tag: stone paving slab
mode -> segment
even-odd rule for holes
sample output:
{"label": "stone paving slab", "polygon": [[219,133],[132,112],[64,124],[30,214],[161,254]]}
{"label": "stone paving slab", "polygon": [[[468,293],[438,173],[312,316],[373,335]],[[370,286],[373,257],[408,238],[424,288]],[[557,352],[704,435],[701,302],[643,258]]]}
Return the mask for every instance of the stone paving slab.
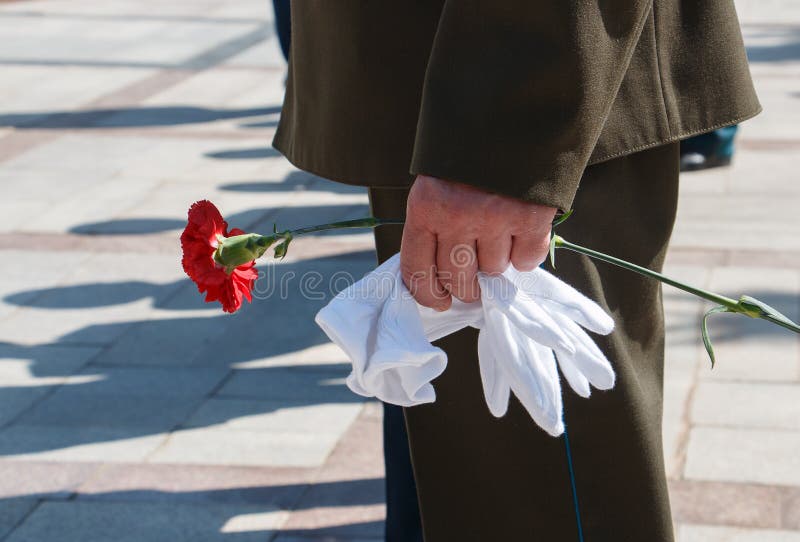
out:
{"label": "stone paving slab", "polygon": [[[112,70],[88,67],[73,67],[60,73],[58,85],[46,84],[52,76],[52,69],[45,66],[13,66],[3,65],[4,76],[0,81],[0,96],[3,100],[3,107],[0,113],[0,126],[23,127],[41,120],[50,114],[74,109],[89,101],[119,89],[142,79],[154,73],[151,69],[142,68],[122,67]],[[5,18],[0,23],[0,28],[6,28]]]}
{"label": "stone paving slab", "polygon": [[708,425],[728,427],[743,427],[800,430],[800,384],[722,382],[708,381],[699,384],[695,393],[691,415],[693,422],[699,425]]}
{"label": "stone paving slab", "polygon": [[70,64],[81,66],[113,68],[120,67],[147,67],[162,68],[178,66],[188,61],[206,48],[219,45],[257,27],[258,22],[219,25],[211,21],[193,21],[122,18],[116,19],[107,19],[100,26],[94,20],[67,19],[52,17],[38,21],[5,13],[0,37],[6,43],[0,61],[7,64],[35,65]]}
{"label": "stone paving slab", "polygon": [[796,491],[783,488],[753,484],[722,482],[710,482],[683,480],[671,480],[670,487],[675,521],[679,523],[716,525],[768,529],[793,529],[791,515],[797,512]]}
{"label": "stone paving slab", "polygon": [[244,504],[292,509],[315,479],[316,468],[218,466],[202,465],[184,465],[179,468],[173,464],[157,464],[121,463],[117,464],[107,464],[97,471],[77,489],[76,499],[183,503],[188,502]]}
{"label": "stone paving slab", "polygon": [[25,461],[11,461],[3,459],[0,463],[0,499],[3,499],[0,510],[4,509],[6,503],[10,502],[15,498],[60,500],[71,498],[79,486],[96,475],[101,466],[100,463],[83,462],[77,463]]}
{"label": "stone paving slab", "polygon": [[[0,427],[15,419],[39,400],[49,394],[60,384],[65,384],[68,376],[84,365],[98,353],[99,349],[92,347],[46,347],[36,346],[30,347],[8,344],[0,344],[0,379],[3,383],[3,388],[0,394]],[[85,377],[81,379],[75,379],[72,383],[90,382],[93,377]]]}
{"label": "stone paving slab", "polygon": [[301,431],[276,434],[214,427],[207,428],[183,429],[171,433],[167,442],[148,457],[148,462],[196,465],[284,466],[291,467],[316,467],[322,464],[338,440],[338,435],[324,434],[312,434]]}
{"label": "stone paving slab", "polygon": [[105,427],[75,427],[14,425],[0,430],[0,456],[13,460],[96,462],[131,462],[142,461],[166,439],[166,434],[151,434],[145,431],[140,435],[133,435],[131,430]]}
{"label": "stone paving slab", "polygon": [[299,431],[314,434],[330,433],[338,437],[351,425],[363,407],[359,402],[338,404],[327,401],[316,404],[302,396],[297,403],[277,401],[247,400],[224,398],[212,398],[203,403],[182,426],[187,427],[223,426],[227,428],[275,434]]}
{"label": "stone paving slab", "polygon": [[678,542],[796,542],[800,541],[800,533],[793,531],[765,530],[753,530],[733,528],[701,526],[689,526],[687,525],[680,528],[677,538]]}
{"label": "stone paving slab", "polygon": [[80,385],[59,388],[16,419],[15,423],[26,426],[44,426],[41,431],[48,431],[49,427],[70,428],[95,428],[126,429],[134,432],[143,431],[158,433],[171,430],[185,420],[199,405],[201,400],[197,397],[193,400],[185,397],[120,395],[99,393],[93,390],[86,390]]}
{"label": "stone paving slab", "polygon": [[800,448],[800,432],[759,429],[706,427],[695,427],[691,432],[688,448],[685,476],[690,479],[757,483],[781,486],[800,486],[800,457],[797,453]]}
{"label": "stone paving slab", "polygon": [[[236,370],[217,394],[222,397],[237,397],[271,399],[282,399],[288,401],[299,401],[329,403],[334,402],[361,403],[362,399],[352,393],[344,384],[344,377],[351,371],[349,366],[341,364],[319,365],[303,367],[300,371],[296,368],[275,368]],[[298,394],[299,389],[302,393]]]}

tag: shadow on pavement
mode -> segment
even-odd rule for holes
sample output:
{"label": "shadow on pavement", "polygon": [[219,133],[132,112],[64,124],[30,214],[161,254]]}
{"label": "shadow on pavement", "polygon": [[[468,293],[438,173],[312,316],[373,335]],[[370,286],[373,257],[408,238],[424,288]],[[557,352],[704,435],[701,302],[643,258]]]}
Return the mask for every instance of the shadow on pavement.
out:
{"label": "shadow on pavement", "polygon": [[[365,217],[370,215],[368,204],[312,205],[275,208],[258,208],[230,214],[224,217],[231,228],[239,228],[253,232],[268,233],[272,232],[272,224],[276,223],[279,229],[294,228],[319,223]],[[146,218],[117,219],[76,225],[69,229],[70,233],[86,235],[121,235],[157,233],[183,229],[186,225],[186,220],[154,217]],[[353,234],[354,230],[335,230],[327,232],[323,232],[313,235],[334,235]],[[179,241],[176,234],[176,247]],[[191,202],[187,200],[187,209]]]}
{"label": "shadow on pavement", "polygon": [[[28,540],[52,540],[56,524],[59,540],[99,540],[100,533],[110,537],[153,542],[188,542],[198,535],[204,540],[217,540],[225,542],[276,540],[268,535],[314,540],[376,540],[383,536],[383,521],[351,521],[357,514],[350,509],[342,519],[329,526],[306,529],[285,528],[269,529],[256,523],[241,529],[236,528],[236,520],[278,510],[293,511],[312,511],[319,507],[335,513],[337,508],[379,505],[383,503],[383,478],[369,478],[331,482],[265,485],[194,491],[132,490],[96,492],[54,492],[42,492],[0,499],[0,510],[5,510],[11,519],[13,512],[33,509],[36,502],[40,503],[33,516],[17,528],[13,536]],[[102,468],[94,471],[89,484],[109,482]],[[4,536],[14,524],[8,521],[0,526],[0,536]],[[21,462],[18,472],[24,476],[27,465]],[[102,514],[102,526],[97,526],[97,514]],[[327,523],[311,520],[313,524]]]}
{"label": "shadow on pavement", "polygon": [[746,47],[747,54],[749,62],[754,63],[776,63],[796,60],[800,59],[800,30],[791,27],[779,28],[772,26],[767,30],[759,32],[747,32],[748,41],[752,40],[756,41],[766,39],[772,42],[768,45],[755,45],[751,44]]}
{"label": "shadow on pavement", "polygon": [[[139,107],[100,109],[81,111],[53,111],[0,114],[0,127],[13,127],[19,129],[57,129],[106,128],[127,128],[167,126],[206,123],[223,120],[276,115],[281,111],[279,106],[256,108],[234,109],[215,109],[187,106],[168,106]],[[260,123],[266,126],[276,125],[277,121],[270,120]]]}
{"label": "shadow on pavement", "polygon": [[264,193],[294,191],[313,191],[352,194],[366,193],[365,187],[340,183],[328,180],[303,171],[295,170],[289,174],[280,182],[255,181],[224,184],[219,187],[220,190],[238,192],[251,192]]}
{"label": "shadow on pavement", "polygon": [[[311,355],[298,364],[292,354],[329,341],[313,321],[314,315],[332,296],[375,266],[371,250],[324,258],[262,266],[252,302],[235,314],[223,314],[217,304],[206,304],[189,279],[163,284],[134,281],[49,288],[37,291],[33,297],[17,293],[5,297],[8,302],[41,309],[84,309],[122,305],[150,297],[154,306],[171,311],[193,311],[192,316],[92,324],[65,335],[54,343],[35,345],[0,343],[0,359],[24,360],[32,380],[21,386],[0,386],[0,407],[24,406],[14,415],[0,416],[5,425],[0,433],[0,456],[41,452],[94,443],[130,439],[185,428],[205,427],[285,409],[331,403],[344,405],[364,402],[343,385],[350,366],[341,357],[318,359]],[[63,351],[94,347],[97,351],[90,359],[64,365]],[[198,416],[198,408],[212,397],[221,400]],[[76,377],[62,385],[59,377]],[[297,432],[311,429],[297,426]],[[272,362],[263,360],[282,355]],[[46,379],[38,386],[36,379]]]}
{"label": "shadow on pavement", "polygon": [[280,153],[271,147],[255,147],[257,148],[243,149],[238,149],[226,151],[217,151],[208,153],[204,153],[206,157],[218,159],[229,160],[254,159],[260,159],[278,156],[280,156]]}

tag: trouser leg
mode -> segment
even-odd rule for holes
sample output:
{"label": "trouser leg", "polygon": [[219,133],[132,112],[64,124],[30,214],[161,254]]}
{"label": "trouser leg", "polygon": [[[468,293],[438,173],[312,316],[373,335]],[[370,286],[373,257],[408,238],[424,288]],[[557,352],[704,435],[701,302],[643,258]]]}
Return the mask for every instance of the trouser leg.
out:
{"label": "trouser leg", "polygon": [[[438,342],[449,357],[447,370],[434,383],[438,398],[433,404],[404,409],[408,431],[426,542],[518,540],[572,541],[578,539],[576,516],[563,438],[550,437],[536,425],[513,397],[506,417],[494,419],[486,409],[479,377],[475,330],[463,330]],[[595,391],[590,399],[580,398],[564,385],[565,418],[570,437],[578,502],[585,539],[592,542],[621,541],[671,541],[673,537],[661,442],[664,331],[660,287],[653,281],[567,251],[558,251],[556,274],[602,305],[614,318],[618,327],[610,337],[596,337],[617,371],[617,385],[609,392]],[[677,203],[679,144],[670,144],[590,167],[586,170],[574,205],[575,215],[559,227],[559,233],[568,239],[658,270],[662,266]],[[384,258],[399,248],[399,229],[393,234],[378,232],[378,246]]]}
{"label": "trouser leg", "polygon": [[[404,417],[402,408],[394,405],[384,404],[383,427],[383,438],[387,510],[385,528],[385,542],[422,542],[422,531],[414,476],[412,467]],[[404,189],[370,189],[370,200],[373,216],[384,218],[403,218],[405,214],[405,205],[408,191]],[[402,233],[402,225],[380,226],[375,232],[377,250],[379,262],[383,262],[399,250]]]}

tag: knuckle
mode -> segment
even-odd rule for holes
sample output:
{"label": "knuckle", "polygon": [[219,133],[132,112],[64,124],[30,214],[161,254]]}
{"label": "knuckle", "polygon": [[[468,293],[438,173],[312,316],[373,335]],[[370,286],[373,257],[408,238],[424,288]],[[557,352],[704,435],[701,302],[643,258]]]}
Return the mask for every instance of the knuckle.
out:
{"label": "knuckle", "polygon": [[537,260],[537,258],[528,254],[523,255],[525,256],[518,256],[512,259],[512,262],[515,268],[520,271],[530,271],[536,268],[541,262]]}
{"label": "knuckle", "polygon": [[478,285],[474,287],[468,287],[462,290],[458,290],[452,293],[452,295],[461,301],[467,303],[471,303],[476,301],[480,299],[480,289]]}
{"label": "knuckle", "polygon": [[494,275],[501,274],[507,269],[509,262],[508,260],[499,261],[494,259],[493,261],[482,264],[479,268],[480,271],[490,275]]}
{"label": "knuckle", "polygon": [[471,244],[463,243],[453,245],[446,257],[448,263],[450,267],[461,269],[472,267],[476,264],[477,258],[477,254],[475,249]]}
{"label": "knuckle", "polygon": [[440,311],[443,311],[449,308],[451,304],[451,298],[450,294],[439,294],[432,292],[426,290],[423,296],[421,291],[414,293],[412,291],[412,296],[419,305]]}

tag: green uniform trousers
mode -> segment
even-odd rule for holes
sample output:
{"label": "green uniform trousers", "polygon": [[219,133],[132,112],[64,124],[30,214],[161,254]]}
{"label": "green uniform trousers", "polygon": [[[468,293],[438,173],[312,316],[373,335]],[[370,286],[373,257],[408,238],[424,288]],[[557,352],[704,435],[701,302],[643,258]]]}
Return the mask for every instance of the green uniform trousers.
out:
{"label": "green uniform trousers", "polygon": [[[465,329],[436,343],[448,353],[448,367],[435,382],[436,403],[404,409],[426,542],[497,541],[579,541],[579,528],[586,542],[666,542],[674,539],[663,459],[661,426],[663,390],[664,328],[660,285],[655,281],[565,250],[557,251],[555,274],[597,302],[613,316],[617,327],[609,337],[595,337],[615,368],[618,382],[612,391],[595,391],[589,400],[579,397],[562,381],[567,437],[553,438],[540,429],[512,395],[508,413],[498,420],[489,413],[482,393],[477,356],[477,331]],[[558,227],[558,233],[569,240],[657,270],[662,267],[676,212],[680,145],[672,143],[594,165],[585,170],[574,204],[574,216]],[[370,188],[373,215],[388,218],[404,217],[407,189]],[[375,231],[379,259],[383,261],[400,249],[401,226],[384,226]],[[568,462],[567,444],[573,461]]]}

